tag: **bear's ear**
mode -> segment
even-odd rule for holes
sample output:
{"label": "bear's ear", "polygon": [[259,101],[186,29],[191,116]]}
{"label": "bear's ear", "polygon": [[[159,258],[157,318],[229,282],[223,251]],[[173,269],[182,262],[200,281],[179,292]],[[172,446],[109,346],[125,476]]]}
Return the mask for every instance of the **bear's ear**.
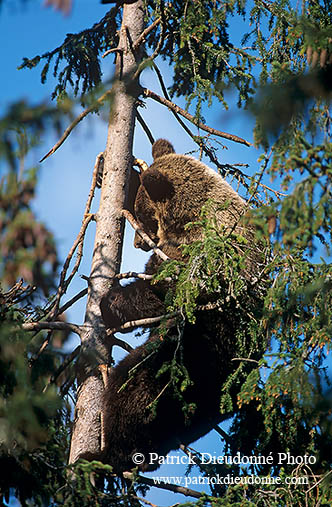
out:
{"label": "bear's ear", "polygon": [[165,175],[156,169],[150,168],[142,174],[141,179],[142,184],[152,201],[156,202],[159,201],[163,201],[169,199],[173,196],[175,192],[173,184],[171,180]]}

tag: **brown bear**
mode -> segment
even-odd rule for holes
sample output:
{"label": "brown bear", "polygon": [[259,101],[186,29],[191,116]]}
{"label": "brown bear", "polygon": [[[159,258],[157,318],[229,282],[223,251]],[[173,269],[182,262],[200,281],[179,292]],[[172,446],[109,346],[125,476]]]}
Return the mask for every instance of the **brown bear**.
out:
{"label": "brown bear", "polygon": [[[196,312],[194,325],[182,319],[178,322],[168,321],[162,329],[152,329],[146,343],[129,353],[111,372],[105,393],[104,426],[107,432],[105,436],[105,460],[113,466],[116,472],[128,470],[137,465],[143,470],[152,470],[160,466],[154,459],[155,453],[162,457],[181,444],[188,444],[207,433],[216,424],[228,415],[224,412],[221,416],[220,403],[222,386],[230,373],[234,372],[239,365],[231,359],[249,353],[249,344],[238,340],[239,321],[234,302],[230,301],[222,306],[212,305]],[[246,203],[221,176],[201,162],[188,156],[175,154],[172,144],[165,140],[158,140],[153,146],[154,163],[141,175],[141,182],[135,201],[135,216],[141,227],[171,259],[182,259],[180,244],[188,244],[202,237],[202,230],[197,226],[186,229],[186,223],[198,221],[203,206],[211,199],[222,208],[217,211],[217,222],[225,235],[235,231],[250,239],[250,244],[242,244],[237,247],[243,252],[247,247],[247,268],[244,275],[248,279],[259,271],[260,256],[252,246],[253,229],[244,225],[241,219],[247,210]],[[110,294],[100,303],[106,326],[113,329],[126,322],[165,314],[165,283],[152,284],[148,281],[140,279],[124,287],[119,285],[110,290]],[[232,387],[230,396],[234,397],[246,373],[252,368],[252,362],[246,362],[238,379],[238,385]],[[161,263],[154,253],[146,265],[146,273],[155,273]],[[248,296],[246,301],[252,312],[257,305],[256,296]],[[143,241],[135,237],[135,245],[147,248]],[[256,349],[250,356],[256,358],[264,351]],[[242,322],[241,337],[248,335]],[[137,452],[141,458],[135,459]]]}

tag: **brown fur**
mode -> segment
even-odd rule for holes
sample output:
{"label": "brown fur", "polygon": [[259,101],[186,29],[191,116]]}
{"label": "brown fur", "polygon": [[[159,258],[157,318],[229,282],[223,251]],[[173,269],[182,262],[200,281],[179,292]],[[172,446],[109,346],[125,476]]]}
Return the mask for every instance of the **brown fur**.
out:
{"label": "brown fur", "polygon": [[170,154],[175,152],[173,145],[167,140],[163,139],[159,139],[153,144],[152,149],[152,155],[154,160],[164,155]]}
{"label": "brown fur", "polygon": [[[176,326],[159,336],[158,330],[152,330],[147,342],[133,351],[113,369],[105,395],[105,426],[107,430],[107,439],[104,459],[120,472],[133,467],[132,456],[135,452],[143,453],[147,460],[139,467],[144,470],[157,468],[148,463],[149,453],[156,452],[161,456],[183,443],[188,444],[206,433],[221,419],[219,405],[222,386],[228,376],[238,366],[230,360],[243,352],[236,338],[238,323],[235,309],[230,302],[227,314],[217,308],[197,312],[195,325],[185,323],[181,337]],[[224,179],[202,163],[190,157],[171,153],[170,143],[160,139],[154,151],[155,161],[142,175],[135,203],[135,215],[141,226],[172,259],[181,259],[180,245],[201,238],[200,228],[185,230],[185,224],[199,219],[201,209],[208,199],[214,199],[219,205],[229,201],[229,207],[218,212],[217,223],[224,225],[227,233],[233,230],[250,238],[253,230],[246,229],[242,222],[242,217],[246,210],[246,203],[228,184]],[[164,314],[165,285],[160,283],[153,285],[143,280],[138,280],[125,287],[115,287],[101,305],[107,327],[113,328],[127,321]],[[185,368],[192,383],[182,392],[183,400],[179,397],[169,369],[160,375],[161,366],[174,360]],[[146,272],[154,273],[161,262],[154,254],[147,263]],[[249,272],[257,270],[256,258],[248,255]],[[191,413],[185,415],[182,409],[183,402],[192,407]],[[249,372],[253,363],[246,363],[244,368]],[[248,296],[248,305],[252,305],[254,297]]]}
{"label": "brown fur", "polygon": [[145,226],[145,218],[147,206],[154,211],[153,217],[158,225],[157,236],[159,240],[158,246],[162,247],[170,243],[176,245],[189,243],[201,237],[200,229],[191,229],[190,234],[185,228],[186,223],[199,220],[202,207],[210,198],[218,204],[224,204],[229,200],[229,206],[225,209],[218,212],[218,222],[227,227],[229,232],[236,225],[235,229],[238,233],[244,229],[238,223],[246,209],[245,202],[222,177],[202,163],[188,156],[173,154],[168,154],[158,158],[141,177],[141,186],[135,204],[135,213],[138,221]]}

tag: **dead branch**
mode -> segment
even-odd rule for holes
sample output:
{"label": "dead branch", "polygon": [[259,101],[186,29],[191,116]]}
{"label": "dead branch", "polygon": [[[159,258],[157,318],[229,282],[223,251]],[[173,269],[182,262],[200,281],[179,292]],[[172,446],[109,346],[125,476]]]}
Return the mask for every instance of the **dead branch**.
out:
{"label": "dead branch", "polygon": [[53,331],[51,330],[47,333],[47,337],[46,338],[39,349],[38,352],[31,357],[28,362],[30,367],[35,363],[47,347],[49,344],[52,337]]}
{"label": "dead branch", "polygon": [[[228,172],[233,175],[237,175],[237,179],[241,180],[242,183],[248,190],[249,186],[245,183],[245,179],[250,177],[244,173],[239,169],[234,167],[233,165],[225,164],[220,164],[218,160],[212,151],[204,145],[196,135],[194,135],[175,110],[170,110],[178,122],[185,131],[208,157],[211,161],[220,171],[223,176]],[[170,101],[170,98],[168,93],[160,71],[157,65],[154,62],[153,67],[156,73],[165,98]]]}
{"label": "dead branch", "polygon": [[[114,276],[115,279],[120,279],[118,280],[132,278],[137,278],[145,280],[150,280],[154,279],[155,275],[154,274],[150,275],[145,273],[137,273],[132,271],[124,273],[120,273]],[[174,280],[170,277],[166,277],[162,279],[164,280],[162,281],[170,282]]]}
{"label": "dead branch", "polygon": [[[53,332],[52,329],[47,335],[46,339],[44,341],[40,347],[37,353],[29,360],[29,364],[32,365],[41,355],[49,344],[51,340]],[[75,296],[59,309],[57,314],[60,315],[63,313],[77,301],[83,297],[87,294],[87,289],[83,289],[82,291]]]}
{"label": "dead branch", "polygon": [[[73,361],[79,354],[82,347],[79,345],[68,355],[60,366],[57,370],[49,380],[47,384],[42,391],[45,391],[49,385],[55,383],[59,377]],[[117,338],[111,336],[112,346],[118,346],[125,350],[129,352],[134,349],[130,345],[122,340]]]}
{"label": "dead branch", "polygon": [[138,224],[134,218],[128,210],[122,210],[122,212],[123,216],[127,219],[134,229],[141,237],[150,247],[156,255],[158,255],[163,261],[169,260],[169,257],[160,250],[157,246],[149,237],[144,231],[140,229]]}
{"label": "dead branch", "polygon": [[200,453],[194,450],[193,448],[186,446],[182,444],[181,443],[180,448],[189,458],[191,460],[197,465],[200,470],[204,472],[208,472],[209,471],[209,467],[205,465],[201,462],[202,460],[200,456]]}
{"label": "dead branch", "polygon": [[232,358],[231,361],[240,361],[251,362],[257,364],[259,364],[259,361],[253,359],[247,358]]}
{"label": "dead branch", "polygon": [[104,157],[104,153],[100,152],[97,156],[96,158],[93,172],[91,185],[86,205],[84,212],[84,217],[87,216],[90,212],[92,201],[94,197],[95,190],[97,186],[98,179],[99,173],[99,169],[101,162],[101,161]]}
{"label": "dead branch", "polygon": [[164,23],[162,23],[161,26],[160,36],[157,44],[155,49],[152,54],[141,63],[138,68],[134,76],[135,79],[139,79],[138,78],[141,72],[145,67],[149,65],[149,62],[153,62],[154,60],[158,55],[161,49],[165,39],[167,36],[165,37]]}
{"label": "dead branch", "polygon": [[139,273],[131,271],[129,272],[116,274],[114,277],[114,278],[119,280],[131,278],[137,278],[145,280],[149,280],[153,279],[154,275],[151,275],[143,273]]}
{"label": "dead branch", "polygon": [[73,361],[79,354],[80,350],[81,350],[81,346],[79,345],[69,354],[57,370],[52,376],[49,380],[46,386],[44,387],[43,392],[45,392],[49,385],[55,383],[59,377]]}
{"label": "dead branch", "polygon": [[24,281],[21,278],[20,281],[16,282],[7,292],[4,292],[0,294],[0,302],[2,305],[4,301],[7,304],[14,304],[19,301],[21,297],[25,298],[26,297],[32,293],[35,289],[35,287],[29,285],[25,286],[23,286]]}
{"label": "dead branch", "polygon": [[145,29],[133,44],[133,49],[136,50],[141,44],[145,42],[146,38],[147,35],[160,23],[161,19],[162,18],[157,18],[154,22]]}
{"label": "dead branch", "polygon": [[81,336],[83,326],[78,325],[71,323],[58,321],[52,322],[48,322],[42,321],[44,322],[35,322],[23,323],[21,327],[27,331],[38,331],[46,329],[54,330],[69,331],[73,332]]}
{"label": "dead branch", "polygon": [[[62,270],[60,277],[60,281],[57,293],[55,300],[52,305],[53,309],[51,311],[47,316],[47,318],[54,318],[58,313],[58,309],[61,297],[66,291],[72,279],[76,273],[79,267],[82,258],[83,242],[86,230],[89,224],[92,220],[94,218],[93,215],[86,215],[78,235],[67,257]],[[65,281],[65,279],[69,265],[74,254],[77,248],[79,248],[78,251],[76,261],[71,273]]]}
{"label": "dead branch", "polygon": [[272,154],[272,149],[269,154],[265,157],[265,161],[256,181],[254,190],[252,192],[246,204],[247,207],[249,207],[251,200],[253,200],[254,199],[256,194],[258,191],[258,187],[260,186],[261,182],[262,179],[268,165],[270,158]]}
{"label": "dead branch", "polygon": [[[87,201],[84,212],[84,216],[81,228],[64,264],[60,277],[60,281],[55,300],[52,305],[52,309],[48,317],[48,318],[52,319],[57,315],[60,302],[62,296],[66,291],[71,281],[78,270],[82,259],[84,240],[86,230],[90,222],[94,219],[93,215],[89,213],[94,195],[97,183],[100,161],[103,156],[102,152],[97,155],[94,167],[91,185]],[[65,279],[71,260],[76,250],[77,249],[77,254],[76,261],[71,273],[65,281]]]}
{"label": "dead branch", "polygon": [[[154,279],[155,275],[153,274],[139,273],[132,271],[124,273],[119,273],[115,275],[114,275],[113,279],[121,280],[124,279],[136,278],[145,280],[149,281],[153,279]],[[78,294],[73,299],[77,300],[86,295],[88,289],[84,289]],[[166,277],[162,280],[170,283],[173,279],[171,277]],[[83,279],[85,279],[88,283],[90,278],[84,275],[81,275]],[[64,312],[66,305],[71,306],[71,301],[73,300],[71,300],[63,307],[61,307],[61,311],[64,307]],[[60,314],[60,309],[59,312]]]}
{"label": "dead branch", "polygon": [[86,288],[82,290],[72,298],[60,308],[59,307],[58,314],[59,315],[61,315],[63,313],[80,299],[87,295],[87,293],[88,289]]}
{"label": "dead branch", "polygon": [[[165,98],[170,101],[170,98],[165,85],[160,71],[157,65],[154,62],[153,66],[153,70],[154,69],[156,73]],[[197,141],[196,137],[187,126],[175,110],[171,110],[172,113],[182,127],[195,142],[197,143]]]}
{"label": "dead branch", "polygon": [[84,110],[67,128],[57,143],[53,147],[39,162],[42,162],[56,151],[64,142],[73,130],[77,125],[79,123],[90,113],[95,111],[97,106],[101,106],[106,99],[111,96],[112,90],[108,90],[99,98],[94,102],[94,104]]}
{"label": "dead branch", "polygon": [[[136,500],[145,504],[151,507],[158,507],[157,505],[143,498],[139,497],[135,495],[130,494],[129,496],[134,500]],[[179,505],[178,503],[170,507],[175,507]]]}
{"label": "dead branch", "polygon": [[139,484],[145,484],[149,486],[167,490],[174,492],[179,493],[185,496],[188,496],[196,498],[200,498],[205,495],[205,493],[201,493],[192,489],[184,487],[166,483],[161,481],[157,483],[152,479],[140,475],[136,476],[130,472],[123,472],[123,477],[132,481],[134,481]]}
{"label": "dead branch", "polygon": [[113,335],[112,337],[111,335],[109,341],[110,347],[117,346],[127,351],[128,352],[130,352],[134,349],[128,343],[118,338]]}
{"label": "dead branch", "polygon": [[231,448],[233,444],[233,443],[231,439],[227,433],[221,428],[217,425],[216,424],[213,428],[224,440]]}
{"label": "dead branch", "polygon": [[213,135],[227,139],[238,143],[243,144],[249,147],[253,144],[235,135],[220,131],[213,128],[205,125],[199,121],[192,115],[175,104],[169,100],[160,96],[154,92],[146,88],[143,88],[143,93],[144,97],[151,98],[161,104],[176,112],[187,119],[195,125],[201,129],[208,132]]}
{"label": "dead branch", "polygon": [[130,328],[141,327],[145,327],[158,322],[163,321],[161,320],[172,318],[181,314],[181,312],[177,311],[167,314],[166,314],[159,316],[141,319],[133,321],[129,321],[118,327],[117,328],[109,329],[106,332],[108,336],[112,335],[117,332],[121,332],[122,331]]}
{"label": "dead branch", "polygon": [[119,53],[123,53],[123,49],[118,47],[116,48],[112,48],[106,51],[102,56],[102,58],[104,58],[109,55],[109,54],[118,52]]}
{"label": "dead branch", "polygon": [[153,136],[147,125],[138,110],[136,110],[136,117],[142,128],[146,134],[151,144],[155,143],[153,142],[155,141]]}

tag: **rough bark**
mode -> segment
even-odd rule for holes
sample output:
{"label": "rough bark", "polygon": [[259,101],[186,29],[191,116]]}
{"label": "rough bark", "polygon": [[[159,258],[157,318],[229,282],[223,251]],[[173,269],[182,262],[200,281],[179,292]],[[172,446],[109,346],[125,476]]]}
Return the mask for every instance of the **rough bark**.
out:
{"label": "rough bark", "polygon": [[90,459],[100,457],[102,449],[102,418],[103,382],[96,365],[109,364],[111,352],[100,311],[100,300],[108,292],[112,277],[119,271],[121,259],[124,224],[124,219],[121,213],[125,203],[130,172],[132,164],[132,150],[135,115],[136,87],[130,83],[139,63],[141,50],[134,54],[131,48],[142,32],[144,27],[143,1],[139,0],[131,4],[124,4],[116,68],[116,81],[113,87],[113,96],[105,155],[104,170],[100,204],[96,219],[97,224],[85,319],[85,325],[90,326],[82,338],[82,352],[80,362],[84,367],[80,382],[76,407],[69,462],[73,463],[81,457]]}

